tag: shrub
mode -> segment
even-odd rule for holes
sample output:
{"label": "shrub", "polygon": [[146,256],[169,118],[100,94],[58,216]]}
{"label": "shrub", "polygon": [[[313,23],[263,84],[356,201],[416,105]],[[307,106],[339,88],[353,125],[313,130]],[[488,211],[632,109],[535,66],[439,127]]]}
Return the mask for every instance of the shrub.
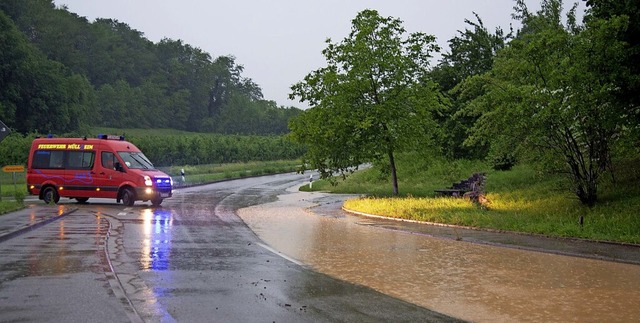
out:
{"label": "shrub", "polygon": [[517,162],[516,158],[513,154],[506,153],[502,154],[489,156],[490,165],[494,170],[503,171],[511,170],[511,169]]}

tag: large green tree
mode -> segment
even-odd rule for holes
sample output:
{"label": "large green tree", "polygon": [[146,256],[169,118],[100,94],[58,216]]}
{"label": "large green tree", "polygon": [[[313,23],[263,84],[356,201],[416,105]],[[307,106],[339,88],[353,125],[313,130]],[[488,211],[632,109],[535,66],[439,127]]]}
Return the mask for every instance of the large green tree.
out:
{"label": "large green tree", "polygon": [[394,195],[398,195],[398,184],[395,159],[398,152],[425,144],[434,127],[430,111],[439,105],[441,98],[435,84],[427,78],[429,62],[432,53],[438,50],[434,37],[423,33],[407,34],[400,20],[392,17],[381,17],[375,10],[363,10],[352,22],[352,30],[348,37],[336,44],[327,39],[327,46],[322,52],[327,62],[327,66],[310,73],[300,82],[292,86],[291,98],[298,98],[309,103],[312,107],[290,123],[293,138],[309,147],[306,157],[312,168],[318,169],[323,178],[329,178],[336,173],[345,174],[362,163],[372,161],[387,163],[391,177]]}
{"label": "large green tree", "polygon": [[474,13],[476,21],[465,19],[467,27],[449,41],[449,50],[443,54],[439,63],[430,74],[439,85],[441,89],[449,98],[451,103],[444,108],[438,117],[438,121],[442,126],[444,131],[440,132],[437,140],[445,156],[452,159],[463,158],[486,158],[488,145],[476,143],[465,147],[464,142],[468,136],[468,132],[479,115],[469,113],[462,109],[469,98],[469,93],[462,94],[457,87],[461,82],[470,77],[488,72],[492,68],[494,59],[498,51],[504,48],[513,35],[512,31],[505,33],[502,27],[497,27],[493,33],[486,28],[480,16]]}
{"label": "large green tree", "polygon": [[640,104],[640,64],[637,63],[640,58],[640,1],[634,0],[586,0],[589,10],[588,19],[602,19],[607,20],[624,18],[629,20],[626,26],[617,36],[618,40],[624,41],[626,45],[624,49],[625,57],[623,64],[627,70],[626,75],[619,75],[618,80],[620,87],[618,94],[622,99],[636,106]]}
{"label": "large green tree", "polygon": [[616,97],[627,108],[622,113],[627,116],[628,127],[633,135],[631,141],[633,141],[637,152],[640,147],[640,64],[637,63],[640,61],[640,1],[634,0],[586,0],[589,7],[588,14],[586,18],[587,22],[591,24],[598,24],[599,19],[613,23],[622,20],[627,20],[626,26],[619,34],[614,35],[617,39],[624,42],[625,46],[620,50],[624,54],[624,58],[621,64],[624,68],[621,73],[612,76],[617,84]]}
{"label": "large green tree", "polygon": [[562,0],[544,0],[540,11],[534,14],[528,11],[523,1],[518,0],[516,15],[522,19],[523,27],[517,38],[499,53],[490,72],[483,75],[470,78],[463,87],[475,92],[481,87],[485,92],[472,101],[468,108],[482,114],[475,126],[476,134],[491,141],[492,145],[510,151],[520,150],[531,157],[546,157],[547,163],[566,173],[571,180],[573,191],[583,204],[591,206],[597,202],[597,188],[601,175],[610,164],[612,144],[620,137],[625,115],[620,113],[621,107],[615,105],[614,95],[616,90],[615,76],[620,72],[623,45],[615,35],[625,28],[625,19],[596,22],[585,28],[576,24],[575,7],[568,12],[566,25],[562,24]]}

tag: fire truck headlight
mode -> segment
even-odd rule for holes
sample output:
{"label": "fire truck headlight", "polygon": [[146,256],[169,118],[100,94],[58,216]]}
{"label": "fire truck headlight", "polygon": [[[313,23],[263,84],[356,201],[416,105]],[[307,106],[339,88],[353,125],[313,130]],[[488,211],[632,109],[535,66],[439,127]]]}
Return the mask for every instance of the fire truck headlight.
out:
{"label": "fire truck headlight", "polygon": [[153,184],[151,177],[147,175],[145,175],[144,178],[144,184],[147,186],[152,186]]}

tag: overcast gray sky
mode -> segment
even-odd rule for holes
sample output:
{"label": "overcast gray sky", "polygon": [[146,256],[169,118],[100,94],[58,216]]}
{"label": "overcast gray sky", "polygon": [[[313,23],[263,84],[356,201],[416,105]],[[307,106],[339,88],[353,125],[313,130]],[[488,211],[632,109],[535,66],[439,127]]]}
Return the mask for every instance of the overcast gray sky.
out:
{"label": "overcast gray sky", "polygon": [[[87,18],[91,22],[98,18],[109,18],[116,19],[143,33],[150,41],[157,42],[164,38],[179,39],[194,47],[198,47],[215,57],[222,55],[232,55],[236,57],[236,63],[245,67],[243,76],[250,78],[262,88],[265,99],[275,101],[280,105],[306,108],[304,104],[287,100],[291,85],[301,80],[310,72],[326,65],[321,52],[326,46],[325,39],[330,38],[337,43],[349,35],[352,19],[363,9],[375,9],[384,17],[390,16],[401,19],[407,32],[422,32],[436,36],[439,44],[446,49],[448,40],[455,36],[457,31],[465,28],[464,19],[474,20],[473,12],[479,13],[486,27],[493,31],[497,25],[508,31],[515,0],[316,0],[250,0],[216,1],[194,0],[55,0],[56,5],[66,5],[70,11]],[[540,0],[525,0],[531,12],[540,9]]]}

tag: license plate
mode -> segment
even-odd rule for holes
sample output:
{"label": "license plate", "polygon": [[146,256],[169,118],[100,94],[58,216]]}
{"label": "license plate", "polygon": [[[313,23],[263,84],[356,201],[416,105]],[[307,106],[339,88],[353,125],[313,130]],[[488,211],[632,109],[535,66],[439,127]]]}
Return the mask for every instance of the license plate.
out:
{"label": "license plate", "polygon": [[169,197],[169,193],[160,193],[160,197],[167,198],[165,197]]}

